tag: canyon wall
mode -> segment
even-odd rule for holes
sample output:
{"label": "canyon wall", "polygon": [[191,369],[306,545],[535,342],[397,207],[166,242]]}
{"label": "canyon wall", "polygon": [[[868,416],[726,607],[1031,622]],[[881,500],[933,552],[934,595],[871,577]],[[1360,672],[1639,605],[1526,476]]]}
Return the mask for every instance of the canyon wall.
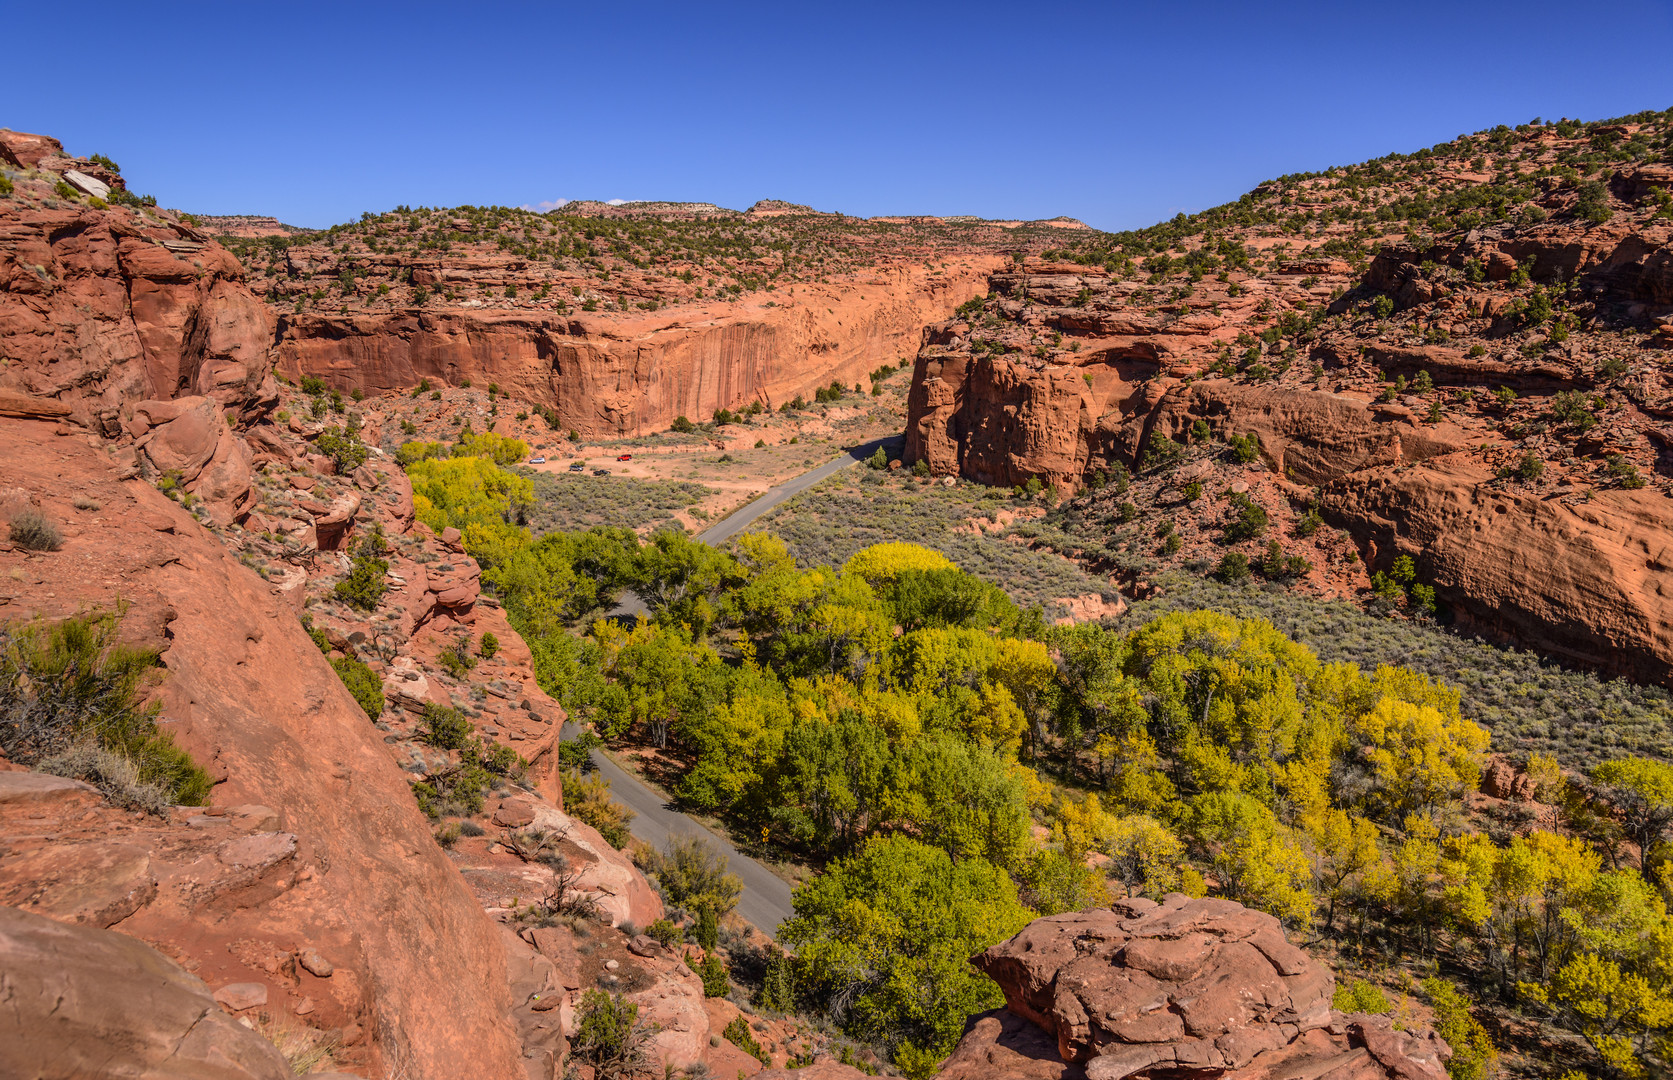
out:
{"label": "canyon wall", "polygon": [[[1407,554],[1461,625],[1610,673],[1663,684],[1673,680],[1673,614],[1661,587],[1673,544],[1673,501],[1667,485],[1673,404],[1662,351],[1673,342],[1673,297],[1663,282],[1673,256],[1667,223],[1652,219],[1579,228],[1567,222],[1471,234],[1420,251],[1389,247],[1356,279],[1339,263],[1291,264],[1221,286],[1205,280],[1178,310],[1151,307],[1133,281],[1112,281],[1098,268],[1048,266],[995,275],[985,311],[926,328],[909,399],[905,461],[925,461],[932,473],[1009,486],[1035,480],[1070,493],[1115,461],[1139,471],[1166,468],[1167,446],[1220,456],[1231,436],[1258,438],[1260,464],[1280,477],[1295,507],[1316,506],[1326,522],[1347,531],[1372,570]],[[1521,329],[1543,302],[1556,309],[1550,338]],[[1404,312],[1418,316],[1409,331],[1388,321]],[[1256,336],[1288,319],[1276,341]]]}
{"label": "canyon wall", "polygon": [[881,364],[900,364],[915,351],[923,325],[946,318],[958,305],[985,291],[987,272],[1000,265],[998,256],[975,255],[946,260],[944,271],[920,265],[881,268],[857,281],[797,286],[779,300],[754,296],[743,300],[639,315],[573,314],[455,308],[344,316],[306,315],[281,317],[277,353],[279,370],[289,379],[316,376],[341,389],[361,388],[367,394],[408,390],[422,379],[499,384],[512,397],[554,407],[561,426],[589,436],[634,435],[667,429],[678,415],[702,421],[721,408],[737,409],[757,401],[771,409],[835,380],[852,386]]}

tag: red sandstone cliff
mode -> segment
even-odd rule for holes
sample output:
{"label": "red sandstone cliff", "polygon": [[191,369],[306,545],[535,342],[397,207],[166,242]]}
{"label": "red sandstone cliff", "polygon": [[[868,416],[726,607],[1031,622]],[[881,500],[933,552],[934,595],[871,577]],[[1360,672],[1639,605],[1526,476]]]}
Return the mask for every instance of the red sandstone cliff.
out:
{"label": "red sandstone cliff", "polygon": [[[981,309],[924,331],[909,402],[906,461],[924,460],[933,472],[1011,486],[1032,479],[1072,492],[1112,462],[1152,469],[1151,442],[1258,436],[1260,459],[1299,508],[1316,502],[1328,522],[1349,530],[1373,570],[1405,553],[1463,622],[1564,658],[1652,681],[1673,678],[1673,615],[1657,583],[1673,536],[1667,349],[1673,342],[1673,227],[1666,221],[1673,167],[1625,163],[1595,185],[1548,174],[1565,140],[1528,137],[1526,153],[1509,146],[1496,187],[1502,220],[1440,236],[1393,234],[1358,275],[1346,260],[1286,251],[1291,244],[1363,248],[1362,208],[1420,194],[1433,199],[1491,178],[1436,178],[1428,171],[1345,169],[1264,189],[1184,226],[1172,223],[1117,246],[1087,250],[1087,263],[1032,264],[991,277],[991,296]],[[1284,203],[1262,217],[1260,198]]]}
{"label": "red sandstone cliff", "polygon": [[408,389],[422,380],[496,382],[512,397],[554,407],[562,427],[590,436],[664,431],[678,415],[701,419],[757,401],[772,408],[835,380],[853,386],[879,365],[899,363],[916,348],[921,328],[981,292],[998,256],[967,255],[935,269],[920,265],[885,267],[846,283],[799,285],[793,293],[632,315],[578,314],[563,316],[530,311],[452,308],[341,316],[306,315],[282,317],[277,353],[281,372],[294,380],[309,374],[345,390],[356,386],[370,393]]}

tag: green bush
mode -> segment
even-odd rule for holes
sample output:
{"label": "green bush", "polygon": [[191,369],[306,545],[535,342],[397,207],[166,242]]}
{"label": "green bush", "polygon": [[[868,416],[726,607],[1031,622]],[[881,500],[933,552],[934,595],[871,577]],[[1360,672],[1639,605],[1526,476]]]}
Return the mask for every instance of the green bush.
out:
{"label": "green bush", "polygon": [[1252,433],[1241,437],[1234,435],[1228,438],[1227,443],[1232,459],[1236,462],[1244,464],[1251,463],[1259,458],[1259,444],[1258,437]]}
{"label": "green bush", "polygon": [[332,427],[322,432],[315,440],[315,448],[322,454],[331,458],[339,474],[347,474],[365,463],[369,454],[368,450],[355,433]]}
{"label": "green bush", "polygon": [[1451,982],[1438,978],[1424,979],[1421,985],[1434,1010],[1435,1030],[1452,1048],[1453,1056],[1446,1065],[1451,1080],[1484,1080],[1494,1073],[1498,1057],[1496,1049],[1486,1031],[1470,1012],[1468,1001]]}
{"label": "green bush", "polygon": [[1159,431],[1153,431],[1146,443],[1142,461],[1142,466],[1145,472],[1154,472],[1163,470],[1178,464],[1183,458],[1184,448],[1170,439]]}
{"label": "green bush", "polygon": [[336,597],[350,606],[363,611],[372,611],[377,607],[388,588],[386,577],[389,565],[387,561],[367,552],[363,544],[361,552],[354,558],[349,575],[335,585],[333,591]]}
{"label": "green bush", "polygon": [[1331,1008],[1348,1013],[1358,1013],[1381,1014],[1389,1012],[1392,1007],[1382,989],[1362,979],[1356,979],[1349,983],[1339,983],[1334,992]]}
{"label": "green bush", "polygon": [[[0,626],[0,752],[18,764],[32,765],[58,756],[57,772],[81,776],[121,801],[128,799],[137,785],[155,788],[170,804],[201,805],[207,800],[214,782],[167,733],[156,730],[157,704],[141,705],[146,679],[158,667],[158,654],[118,643],[119,614],[70,618],[49,627],[38,623]],[[153,809],[158,802],[141,798],[138,802]],[[91,745],[104,753],[75,749]]]}
{"label": "green bush", "polygon": [[723,1034],[726,1039],[765,1065],[771,1066],[771,1056],[758,1042],[753,1036],[749,1025],[744,1016],[740,1015],[733,1018],[724,1029]]}
{"label": "green bush", "polygon": [[638,1021],[638,1005],[598,990],[589,990],[584,994],[577,1016],[577,1030],[571,1045],[571,1056],[577,1061],[592,1068],[596,1080],[627,1080],[643,1073],[650,1067],[651,1059],[647,1047],[650,1030]]}
{"label": "green bush", "polygon": [[455,639],[453,643],[440,651],[438,655],[438,661],[447,672],[456,680],[464,680],[470,670],[474,669],[478,661],[470,652],[469,633],[465,632]]}
{"label": "green bush", "polygon": [[741,893],[742,881],[728,870],[729,858],[707,839],[693,835],[677,835],[669,838],[661,852],[654,854],[647,869],[654,874],[669,903],[693,910],[709,910],[718,916],[733,909]]}
{"label": "green bush", "polygon": [[704,996],[708,998],[721,998],[727,996],[730,986],[726,969],[716,952],[707,949],[701,962],[687,958],[688,966],[700,976],[704,990]]}
{"label": "green bush", "polygon": [[646,927],[645,933],[664,947],[668,947],[679,941],[684,935],[682,930],[673,922],[665,918],[658,918]]}
{"label": "green bush", "polygon": [[461,749],[466,746],[474,729],[470,721],[456,708],[430,702],[425,705],[421,721],[422,725],[421,740],[440,749],[449,750]]}
{"label": "green bush", "polygon": [[1269,523],[1269,519],[1266,511],[1243,493],[1233,493],[1230,497],[1234,515],[1223,525],[1223,537],[1228,544],[1256,538],[1264,533]]}
{"label": "green bush", "polygon": [[1248,580],[1251,576],[1250,564],[1246,555],[1238,552],[1227,552],[1222,556],[1213,573],[1216,578],[1228,584],[1236,584]]}
{"label": "green bush", "polygon": [[484,632],[479,643],[479,654],[485,659],[491,659],[498,653],[500,646],[497,636],[491,632]]}
{"label": "green bush", "polygon": [[331,660],[332,666],[346,687],[370,720],[378,720],[384,708],[384,697],[381,679],[369,666],[351,655]]}

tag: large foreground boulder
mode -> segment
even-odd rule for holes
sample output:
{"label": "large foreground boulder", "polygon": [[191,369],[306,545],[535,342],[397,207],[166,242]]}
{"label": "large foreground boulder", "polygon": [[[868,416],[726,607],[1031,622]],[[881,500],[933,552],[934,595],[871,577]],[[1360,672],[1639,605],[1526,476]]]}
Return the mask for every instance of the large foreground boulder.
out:
{"label": "large foreground boulder", "polygon": [[0,908],[0,1076],[54,1080],[99,1076],[201,1080],[285,1080],[292,1072],[275,1046],[224,1012],[202,981],[145,943],[113,931],[64,924],[14,908]]}
{"label": "large foreground boulder", "polygon": [[1007,1010],[976,1018],[941,1075],[949,1080],[991,1077],[1110,1080],[1132,1077],[1275,1079],[1296,1074],[1338,1080],[1444,1080],[1449,1047],[1429,1030],[1395,1032],[1385,1017],[1341,1014],[1330,1008],[1335,983],[1331,972],[1287,941],[1276,919],[1232,902],[1171,895],[1161,904],[1137,898],[1103,909],[1044,917],[971,960],[1002,987]]}

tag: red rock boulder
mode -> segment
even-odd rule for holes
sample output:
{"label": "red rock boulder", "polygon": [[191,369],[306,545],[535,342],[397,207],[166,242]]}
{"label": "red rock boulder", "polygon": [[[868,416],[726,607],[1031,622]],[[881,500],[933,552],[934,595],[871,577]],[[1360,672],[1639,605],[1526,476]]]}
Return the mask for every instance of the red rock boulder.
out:
{"label": "red rock boulder", "polygon": [[1082,1074],[1067,1065],[1083,1065],[1087,1080],[1120,1080],[1135,1076],[1203,1077],[1332,1076],[1444,1080],[1449,1048],[1435,1035],[1394,1033],[1384,1017],[1345,1016],[1330,1009],[1335,980],[1329,970],[1287,941],[1277,919],[1232,902],[1173,895],[1160,904],[1141,899],[1123,901],[1112,907],[1043,918],[971,960],[1002,987],[1008,1011],[1055,1039],[1056,1061],[1044,1049],[1049,1046],[1003,1016],[979,1017],[941,1074],[950,1080],[1000,1076],[1064,1079]]}

